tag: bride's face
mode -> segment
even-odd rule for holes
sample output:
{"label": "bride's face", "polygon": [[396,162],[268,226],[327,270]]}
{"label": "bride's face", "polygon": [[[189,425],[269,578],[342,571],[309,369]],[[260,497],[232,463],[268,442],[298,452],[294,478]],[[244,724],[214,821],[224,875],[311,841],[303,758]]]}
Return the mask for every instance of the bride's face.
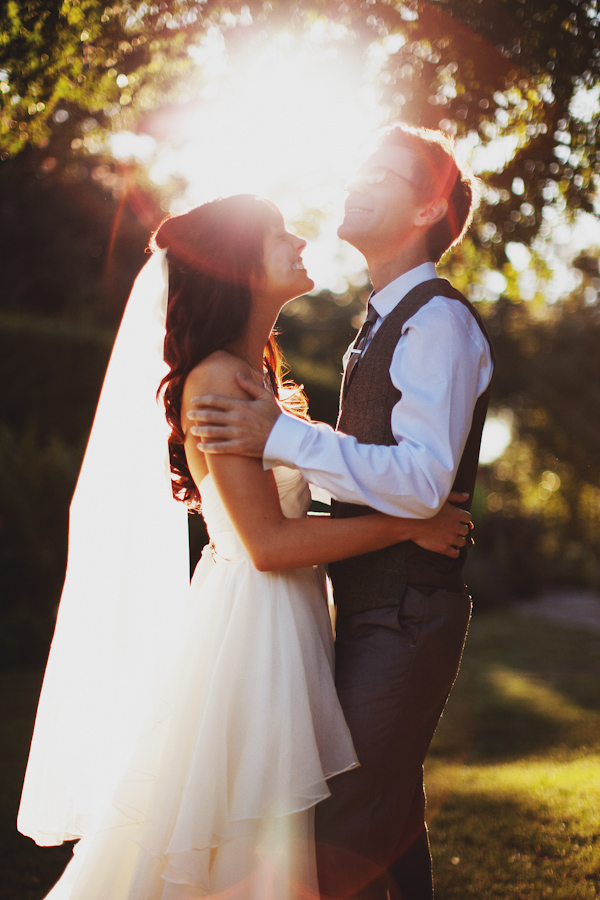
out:
{"label": "bride's face", "polygon": [[281,223],[274,225],[265,237],[263,252],[263,263],[264,275],[257,286],[257,293],[277,301],[281,305],[294,298],[310,291],[314,286],[314,281],[309,277],[302,261],[302,252],[306,246],[305,240],[287,231],[282,218]]}

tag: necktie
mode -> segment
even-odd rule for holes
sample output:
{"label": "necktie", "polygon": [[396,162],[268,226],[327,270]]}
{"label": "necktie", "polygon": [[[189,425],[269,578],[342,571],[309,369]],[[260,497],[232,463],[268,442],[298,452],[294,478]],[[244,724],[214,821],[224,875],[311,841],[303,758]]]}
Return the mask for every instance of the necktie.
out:
{"label": "necktie", "polygon": [[356,338],[350,353],[345,372],[342,396],[345,397],[351,382],[356,367],[360,359],[371,331],[373,325],[379,317],[378,313],[369,301],[367,309],[367,316]]}

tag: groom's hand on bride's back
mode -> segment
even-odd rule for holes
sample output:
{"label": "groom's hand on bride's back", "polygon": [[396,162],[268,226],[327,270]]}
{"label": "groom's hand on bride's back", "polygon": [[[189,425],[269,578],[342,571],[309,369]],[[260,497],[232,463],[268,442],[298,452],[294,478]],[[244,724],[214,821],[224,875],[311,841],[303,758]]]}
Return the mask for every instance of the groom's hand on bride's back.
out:
{"label": "groom's hand on bride's back", "polygon": [[187,415],[192,422],[191,433],[201,439],[198,446],[203,452],[214,453],[228,453],[261,458],[270,432],[281,411],[275,398],[271,392],[242,373],[238,373],[237,378],[240,385],[249,396],[249,401],[215,395],[206,395],[193,398],[194,409],[189,411]]}

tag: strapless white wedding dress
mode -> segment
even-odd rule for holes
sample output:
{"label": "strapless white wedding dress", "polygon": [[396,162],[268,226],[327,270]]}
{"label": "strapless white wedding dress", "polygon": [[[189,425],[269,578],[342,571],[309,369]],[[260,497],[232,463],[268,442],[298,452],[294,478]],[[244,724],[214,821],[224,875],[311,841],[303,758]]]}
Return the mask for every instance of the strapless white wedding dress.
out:
{"label": "strapless white wedding dress", "polygon": [[[316,567],[265,573],[256,571],[229,520],[210,475],[201,482],[203,513],[211,540],[195,570],[184,621],[166,655],[165,673],[146,719],[147,725],[99,824],[77,844],[73,860],[47,900],[190,900],[204,896],[243,900],[296,900],[318,897],[312,825],[315,804],[328,795],[326,779],[357,764],[352,742],[336,696],[333,678],[333,642],[322,569]],[[305,516],[310,502],[309,488],[297,471],[279,467],[275,472],[283,513],[288,517]]]}

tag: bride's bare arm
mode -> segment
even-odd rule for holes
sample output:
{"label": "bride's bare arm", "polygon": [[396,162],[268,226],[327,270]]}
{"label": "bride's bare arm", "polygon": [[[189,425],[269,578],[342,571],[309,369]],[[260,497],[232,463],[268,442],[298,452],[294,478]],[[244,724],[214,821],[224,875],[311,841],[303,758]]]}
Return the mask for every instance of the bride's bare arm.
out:
{"label": "bride's bare arm", "polygon": [[[255,566],[260,570],[280,570],[335,561],[382,548],[403,540],[412,540],[427,548],[455,558],[469,531],[470,514],[447,504],[436,517],[426,520],[403,519],[378,513],[347,519],[331,519],[327,517],[288,519],[282,513],[273,473],[263,471],[260,460],[230,454],[206,455],[199,450],[196,437],[187,432],[185,446],[189,468],[197,485],[210,472],[226,509]],[[181,415],[183,424],[192,399],[200,393],[213,393],[217,390],[223,395],[242,398],[246,396],[236,381],[235,374],[246,367],[239,359],[219,351],[201,363],[188,377],[184,391]]]}

